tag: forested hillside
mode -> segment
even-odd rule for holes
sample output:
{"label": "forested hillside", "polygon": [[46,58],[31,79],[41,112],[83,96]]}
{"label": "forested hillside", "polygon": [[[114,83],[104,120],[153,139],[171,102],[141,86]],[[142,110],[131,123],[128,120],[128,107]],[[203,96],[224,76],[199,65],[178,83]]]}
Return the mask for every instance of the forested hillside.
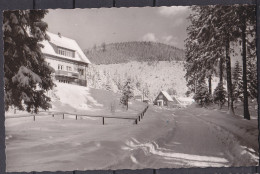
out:
{"label": "forested hillside", "polygon": [[126,63],[132,61],[170,61],[174,60],[177,61],[181,61],[185,60],[185,54],[184,50],[168,45],[161,43],[150,42],[146,42],[142,41],[143,42],[134,41],[136,42],[128,42],[116,43],[106,44],[104,43],[100,46],[94,46],[94,47],[90,49],[86,49],[84,52],[93,64],[109,64]]}
{"label": "forested hillside", "polygon": [[93,64],[89,66],[87,74],[88,83],[89,87],[97,89],[102,89],[112,91],[116,93],[121,93],[122,88],[124,85],[126,80],[130,78],[131,80],[131,84],[133,87],[134,95],[143,95],[151,101],[158,95],[161,90],[167,91],[171,94],[181,96],[185,96],[185,92],[187,91],[186,82],[184,77],[185,73],[184,68],[184,61],[171,61],[173,62],[164,61],[142,62],[132,61],[132,62],[116,64],[102,65],[95,65]]}

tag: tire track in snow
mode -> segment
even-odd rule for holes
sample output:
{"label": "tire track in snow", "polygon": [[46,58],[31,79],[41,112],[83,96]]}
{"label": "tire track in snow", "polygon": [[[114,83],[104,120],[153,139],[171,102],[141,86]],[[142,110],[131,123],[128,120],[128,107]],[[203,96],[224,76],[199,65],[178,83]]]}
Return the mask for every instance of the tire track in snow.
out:
{"label": "tire track in snow", "polygon": [[[214,167],[227,166],[228,162],[225,158],[208,156],[194,155],[181,153],[177,153],[173,150],[164,148],[159,146],[158,144],[154,142],[142,143],[139,142],[135,139],[133,138],[125,143],[128,146],[123,146],[122,149],[125,150],[132,151],[132,152],[137,150],[140,149],[144,152],[144,154],[150,158],[155,158],[160,159],[160,161],[164,163],[173,164],[175,163],[182,166],[186,166],[205,167]],[[131,158],[132,162],[136,164],[140,164],[137,160],[132,153]]]}

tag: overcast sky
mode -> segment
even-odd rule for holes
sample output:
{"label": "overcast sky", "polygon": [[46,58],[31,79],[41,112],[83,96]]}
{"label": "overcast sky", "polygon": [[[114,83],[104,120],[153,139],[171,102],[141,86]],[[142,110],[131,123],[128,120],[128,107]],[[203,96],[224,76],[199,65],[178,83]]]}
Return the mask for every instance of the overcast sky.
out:
{"label": "overcast sky", "polygon": [[112,8],[90,9],[67,9],[49,10],[49,12],[44,19],[48,24],[50,32],[56,33],[60,32],[62,35],[76,40],[83,50],[94,46],[95,44],[100,46],[103,42],[107,43],[131,41],[140,41],[144,40],[149,41],[153,41],[165,43],[175,46],[179,48],[184,48],[184,41],[187,37],[186,33],[186,29],[189,24],[187,18],[190,13],[190,9],[188,7],[176,6],[174,7],[156,7],[134,8]]}

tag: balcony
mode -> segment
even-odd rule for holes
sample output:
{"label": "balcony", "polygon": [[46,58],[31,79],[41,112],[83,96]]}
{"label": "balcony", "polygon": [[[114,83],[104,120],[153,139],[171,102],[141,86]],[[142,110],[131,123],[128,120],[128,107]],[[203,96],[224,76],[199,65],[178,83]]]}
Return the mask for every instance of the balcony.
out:
{"label": "balcony", "polygon": [[79,73],[78,72],[74,72],[61,70],[56,70],[55,72],[55,76],[60,76],[72,78],[77,79],[79,78]]}

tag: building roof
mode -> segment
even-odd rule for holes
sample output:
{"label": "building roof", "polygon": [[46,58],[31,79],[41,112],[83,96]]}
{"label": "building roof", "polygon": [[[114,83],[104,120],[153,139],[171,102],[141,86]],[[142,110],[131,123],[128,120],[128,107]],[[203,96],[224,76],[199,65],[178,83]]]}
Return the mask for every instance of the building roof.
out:
{"label": "building roof", "polygon": [[173,101],[172,97],[165,91],[161,91],[164,96],[165,96],[168,101]]}
{"label": "building roof", "polygon": [[176,103],[181,105],[181,103],[179,99],[175,96],[172,96],[172,98],[176,101],[174,102],[178,102]]}
{"label": "building roof", "polygon": [[[90,64],[91,63],[87,57],[85,55],[75,40],[62,36],[48,32],[46,32],[50,39],[49,41],[45,40],[41,43],[44,45],[44,48],[42,48],[42,52],[45,54],[48,54],[57,57],[59,57],[70,60],[82,62]],[[63,48],[75,51],[75,57],[72,57],[61,55],[55,52],[54,48],[53,48],[52,44],[57,46]]]}
{"label": "building roof", "polygon": [[182,102],[192,102],[190,103],[194,102],[194,99],[186,97],[178,97],[178,100]]}

